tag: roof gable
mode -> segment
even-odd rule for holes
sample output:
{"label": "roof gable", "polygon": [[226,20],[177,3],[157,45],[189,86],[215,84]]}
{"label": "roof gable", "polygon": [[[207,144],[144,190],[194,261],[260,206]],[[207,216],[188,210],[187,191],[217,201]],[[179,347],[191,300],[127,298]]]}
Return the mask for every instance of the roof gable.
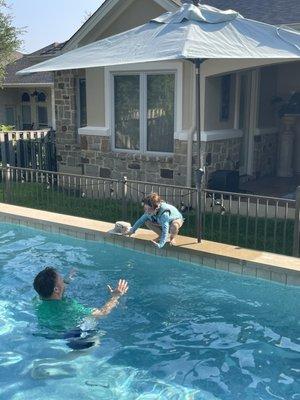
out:
{"label": "roof gable", "polygon": [[[134,0],[105,0],[104,2],[96,11],[81,27],[66,43],[63,49],[64,52],[69,51],[75,48],[80,47],[82,42],[85,44],[87,36],[98,26],[105,23],[107,29],[113,23],[115,16],[114,14],[120,15],[129,7],[134,3]],[[180,0],[147,0],[148,4],[157,5],[161,7],[162,11],[176,11],[180,3]],[[149,14],[149,18],[147,18],[147,22],[153,16]],[[141,21],[137,24],[140,25],[144,23],[144,21]]]}

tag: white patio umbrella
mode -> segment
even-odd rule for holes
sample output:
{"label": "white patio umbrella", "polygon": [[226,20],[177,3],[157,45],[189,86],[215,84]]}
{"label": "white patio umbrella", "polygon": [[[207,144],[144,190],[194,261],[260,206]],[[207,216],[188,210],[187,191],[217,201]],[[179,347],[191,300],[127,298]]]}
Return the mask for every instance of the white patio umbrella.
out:
{"label": "white patio umbrella", "polygon": [[[196,176],[196,186],[200,189],[202,173],[201,162],[200,93],[200,64],[207,59],[300,59],[300,33],[244,18],[239,13],[232,10],[222,11],[206,5],[200,5],[184,4],[177,12],[164,14],[157,18],[141,26],[77,49],[52,59],[23,70],[18,73],[24,74],[47,71],[52,71],[99,67],[142,63],[158,61],[188,59],[195,63],[197,70],[196,107],[196,113],[198,168]],[[200,240],[200,211],[198,217],[198,240]],[[197,199],[200,203],[200,194]]]}
{"label": "white patio umbrella", "polygon": [[300,58],[300,33],[244,18],[238,13],[232,10],[222,11],[212,7],[204,5],[195,6],[190,4],[184,4],[177,12],[164,14],[157,18],[141,26],[79,48],[57,57],[20,71],[21,74],[36,72],[98,67],[168,60],[188,59],[257,58]]}

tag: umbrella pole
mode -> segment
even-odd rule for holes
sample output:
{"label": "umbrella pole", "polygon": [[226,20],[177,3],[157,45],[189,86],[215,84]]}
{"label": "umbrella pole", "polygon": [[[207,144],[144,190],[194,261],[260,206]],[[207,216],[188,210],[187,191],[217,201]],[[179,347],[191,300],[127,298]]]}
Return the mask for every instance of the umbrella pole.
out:
{"label": "umbrella pole", "polygon": [[201,244],[202,234],[202,213],[201,196],[201,192],[202,180],[204,173],[201,160],[201,92],[201,77],[200,75],[201,65],[204,60],[202,59],[195,59],[194,63],[196,67],[196,120],[197,142],[197,167],[195,171],[195,182],[197,194],[196,199],[196,214],[197,236],[197,242]]}

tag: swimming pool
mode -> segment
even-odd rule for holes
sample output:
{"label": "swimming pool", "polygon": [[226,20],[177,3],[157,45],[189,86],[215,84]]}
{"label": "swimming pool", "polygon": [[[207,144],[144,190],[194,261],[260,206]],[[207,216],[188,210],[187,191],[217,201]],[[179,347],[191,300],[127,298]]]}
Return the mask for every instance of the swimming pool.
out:
{"label": "swimming pool", "polygon": [[[300,399],[299,369],[300,341],[299,321],[300,317],[300,289],[293,287],[286,287],[266,281],[248,278],[140,253],[106,244],[83,241],[8,224],[0,224],[0,398],[6,400],[111,399],[202,399],[207,400]],[[74,265],[80,273],[68,289],[68,294],[87,306],[100,306],[107,299],[106,284],[113,284],[121,277],[127,279],[130,285],[129,293],[113,313],[99,322],[98,329],[99,345],[83,352],[71,351],[62,339],[47,339],[39,335],[33,299],[32,279],[46,265],[53,265],[64,274]]]}

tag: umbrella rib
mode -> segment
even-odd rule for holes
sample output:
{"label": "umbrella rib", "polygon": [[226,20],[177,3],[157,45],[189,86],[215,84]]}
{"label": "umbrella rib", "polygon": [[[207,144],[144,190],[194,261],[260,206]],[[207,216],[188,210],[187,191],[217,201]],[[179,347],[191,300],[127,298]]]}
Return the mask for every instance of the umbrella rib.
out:
{"label": "umbrella rib", "polygon": [[279,38],[286,43],[292,46],[294,46],[300,53],[300,47],[295,44],[284,38],[280,35],[280,29],[282,29],[281,27],[277,27],[276,29],[276,33]]}

